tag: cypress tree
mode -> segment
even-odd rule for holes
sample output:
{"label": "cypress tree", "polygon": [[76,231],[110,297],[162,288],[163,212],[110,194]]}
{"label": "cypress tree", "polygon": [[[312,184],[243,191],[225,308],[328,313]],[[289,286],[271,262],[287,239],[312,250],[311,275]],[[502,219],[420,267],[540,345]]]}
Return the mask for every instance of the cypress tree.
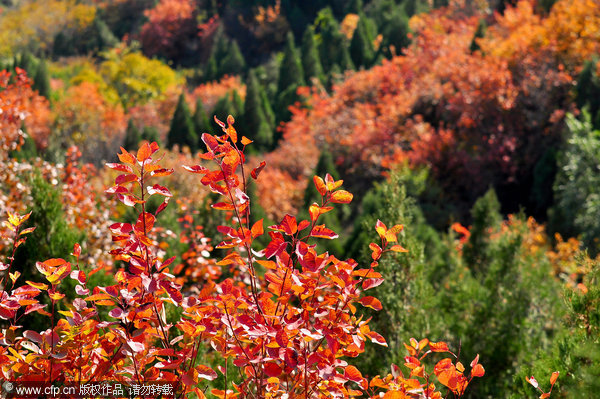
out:
{"label": "cypress tree", "polygon": [[587,107],[593,121],[595,122],[600,109],[600,78],[596,73],[597,60],[595,57],[594,59],[587,61],[577,80],[575,91],[576,91],[576,104],[581,109]]}
{"label": "cypress tree", "polygon": [[156,142],[161,146],[162,144],[160,138],[159,132],[158,131],[155,127],[151,126],[144,126],[143,130],[142,128],[141,139],[149,142],[151,142],[149,143]]}
{"label": "cypress tree", "polygon": [[261,87],[261,102],[264,114],[267,122],[272,130],[274,130],[276,126],[276,118],[275,113],[268,98],[266,91]]}
{"label": "cypress tree", "polygon": [[348,48],[349,44],[347,39],[341,32],[339,24],[335,18],[330,8],[325,8],[319,12],[315,24],[316,28],[320,34],[319,51],[320,58],[324,71],[330,73],[335,64],[343,71],[355,68],[354,67]]}
{"label": "cypress tree", "polygon": [[288,32],[283,59],[280,66],[279,72],[278,89],[278,93],[281,93],[293,85],[296,86],[300,86],[305,84],[303,76],[304,76],[301,63],[294,43],[294,37],[292,32]]}
{"label": "cypress tree", "polygon": [[314,30],[312,26],[308,26],[303,34],[301,51],[302,57],[301,59],[306,83],[311,82],[312,78],[316,78],[323,82],[324,78],[323,71],[314,36]]}
{"label": "cypress tree", "polygon": [[32,88],[38,91],[38,93],[48,99],[50,98],[50,81],[46,63],[45,60],[42,59],[39,64],[37,70],[33,79],[33,83]]}
{"label": "cypress tree", "polygon": [[214,133],[211,125],[210,120],[204,108],[202,100],[199,97],[196,102],[196,106],[195,111],[193,117],[194,127],[196,132],[199,137],[204,133]]}
{"label": "cypress tree", "polygon": [[484,19],[480,19],[479,21],[475,32],[469,48],[470,48],[471,53],[480,50],[480,46],[478,45],[477,40],[484,37],[487,29],[487,25]]}
{"label": "cypress tree", "polygon": [[363,4],[362,0],[351,0],[347,5],[345,11],[346,14],[350,13],[355,14],[360,14],[363,10]]}
{"label": "cypress tree", "polygon": [[[228,116],[231,115],[235,117],[236,111],[234,106],[231,100],[232,94],[228,93],[217,101],[212,113],[217,118],[222,121],[225,122]],[[219,132],[221,128],[214,121],[210,124],[215,128],[212,130]]]}
{"label": "cypress tree", "polygon": [[357,69],[362,66],[367,68],[370,66],[374,58],[374,52],[372,40],[369,37],[367,30],[366,17],[362,12],[351,41],[349,50],[353,62]]}
{"label": "cypress tree", "polygon": [[273,132],[265,116],[262,103],[261,92],[261,88],[258,82],[254,71],[249,72],[246,84],[246,96],[244,106],[244,126],[246,130],[245,135],[252,138],[255,142],[254,147],[249,147],[262,151],[270,149],[273,143]]}
{"label": "cypress tree", "polygon": [[171,123],[170,129],[168,133],[167,142],[168,148],[172,148],[176,144],[189,147],[192,152],[196,151],[198,143],[198,138],[195,132],[189,108],[182,93],[179,98]]}
{"label": "cypress tree", "polygon": [[409,18],[402,7],[396,7],[390,15],[390,17],[384,24],[381,31],[383,38],[383,42],[381,48],[385,55],[389,57],[394,54],[401,54],[401,50],[410,44],[410,39],[408,38],[409,28]]}
{"label": "cypress tree", "polygon": [[214,53],[213,55],[212,53],[205,66],[203,76],[203,80],[206,81],[210,81],[218,79],[218,68]]}
{"label": "cypress tree", "polygon": [[231,94],[232,110],[233,112],[230,114],[233,116],[239,118],[243,115],[244,109],[244,102],[239,95],[240,94],[236,91],[238,90],[233,90]]}
{"label": "cypress tree", "polygon": [[236,41],[231,41],[229,45],[229,50],[224,58],[220,60],[219,76],[228,75],[235,75],[240,74],[244,71],[246,63],[244,58],[242,54]]}
{"label": "cypress tree", "polygon": [[136,127],[132,119],[129,119],[128,123],[125,137],[123,145],[124,148],[129,151],[138,149],[139,144],[142,139],[140,130]]}
{"label": "cypress tree", "polygon": [[19,62],[15,64],[26,71],[29,77],[34,77],[37,71],[36,67],[37,63],[33,55],[28,51],[24,51],[21,55]]}

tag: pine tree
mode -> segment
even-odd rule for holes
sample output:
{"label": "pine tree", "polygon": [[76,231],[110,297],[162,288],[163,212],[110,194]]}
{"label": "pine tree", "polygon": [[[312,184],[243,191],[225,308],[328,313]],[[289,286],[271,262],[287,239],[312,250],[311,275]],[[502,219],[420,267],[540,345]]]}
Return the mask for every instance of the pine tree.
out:
{"label": "pine tree", "polygon": [[369,37],[367,30],[366,16],[362,12],[353,36],[349,48],[351,57],[356,69],[362,66],[366,68],[370,67],[374,57],[374,52],[372,38]]}
{"label": "pine tree", "polygon": [[276,118],[275,113],[267,95],[266,90],[262,89],[260,95],[261,93],[261,102],[264,114],[267,122],[272,130],[274,130],[276,126]]}
{"label": "pine tree", "polygon": [[203,79],[205,81],[210,81],[218,79],[218,68],[216,60],[214,54],[211,54],[204,68]]}
{"label": "pine tree", "polygon": [[401,54],[402,49],[407,47],[410,43],[410,39],[408,37],[409,31],[409,18],[402,7],[395,7],[389,15],[389,17],[382,26],[381,32],[383,39],[381,50],[388,57],[397,54]]}
{"label": "pine tree", "polygon": [[324,79],[324,75],[316,44],[314,37],[314,29],[312,26],[308,26],[303,35],[301,51],[302,58],[301,59],[306,83],[311,83],[312,78],[316,78],[323,83]]}
{"label": "pine tree", "polygon": [[470,48],[471,53],[480,50],[480,47],[478,43],[477,44],[477,39],[483,38],[485,35],[487,29],[487,25],[484,19],[480,19],[477,26],[475,33],[469,48]]}
{"label": "pine tree", "polygon": [[160,135],[156,127],[152,126],[146,126],[142,129],[141,138],[142,140],[150,142],[151,143],[156,141],[160,148],[162,145],[160,138]]}
{"label": "pine tree", "polygon": [[129,119],[123,146],[127,151],[137,150],[140,142],[142,139],[140,130],[137,127],[132,119]]}
{"label": "pine tree", "polygon": [[[226,121],[228,115],[236,116],[237,115],[235,107],[232,101],[232,97],[233,97],[231,93],[227,93],[227,94],[219,99],[216,104],[212,112],[215,117],[222,121]],[[221,128],[213,121],[211,124],[214,131],[220,131]]]}
{"label": "pine tree", "polygon": [[294,37],[292,32],[288,32],[286,44],[285,46],[283,59],[280,66],[279,72],[278,89],[278,93],[281,93],[292,86],[300,86],[305,85],[302,67],[294,42]]}
{"label": "pine tree", "polygon": [[248,147],[261,151],[265,151],[271,149],[273,142],[273,132],[270,125],[267,121],[262,105],[261,88],[257,80],[255,73],[251,69],[246,82],[246,96],[244,106],[244,126],[246,130],[245,135],[254,140],[255,143],[253,147]]}
{"label": "pine tree", "polygon": [[[600,112],[600,78],[596,73],[597,59],[595,58],[586,62],[583,69],[578,77],[575,89],[576,93],[576,104],[581,109],[587,107],[593,122],[598,120]],[[593,127],[600,128],[595,122]]]}
{"label": "pine tree", "polygon": [[195,111],[193,117],[194,127],[197,134],[199,136],[204,133],[214,133],[212,128],[210,119],[204,108],[202,100],[199,97],[196,102],[196,106]]}
{"label": "pine tree", "polygon": [[242,54],[236,41],[231,41],[229,45],[229,50],[225,57],[220,61],[219,76],[228,75],[236,75],[241,74],[244,70],[246,65],[245,60]]}
{"label": "pine tree", "polygon": [[353,0],[349,1],[345,9],[345,13],[360,14],[363,10],[363,4],[362,0]]}
{"label": "pine tree", "polygon": [[33,79],[33,83],[32,88],[38,91],[38,93],[48,99],[50,98],[50,80],[48,72],[46,63],[44,59],[42,59],[39,64]]}
{"label": "pine tree", "polygon": [[198,144],[198,138],[195,132],[189,108],[182,93],[179,98],[171,123],[170,129],[168,133],[167,141],[167,145],[170,149],[176,144],[183,146],[188,146],[192,151],[196,151]]}

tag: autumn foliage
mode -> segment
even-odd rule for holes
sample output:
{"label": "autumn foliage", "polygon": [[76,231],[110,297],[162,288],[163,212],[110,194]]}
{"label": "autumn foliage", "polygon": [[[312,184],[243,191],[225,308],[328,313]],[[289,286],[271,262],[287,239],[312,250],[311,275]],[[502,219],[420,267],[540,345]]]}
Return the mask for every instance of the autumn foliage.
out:
{"label": "autumn foliage", "polygon": [[[175,170],[161,166],[162,158],[157,144],[145,142],[135,154],[122,149],[117,162],[106,165],[119,173],[106,192],[139,213],[134,223],[119,222],[109,226],[114,246],[109,254],[124,266],[115,272],[113,285],[90,287],[88,283],[92,264],[83,264],[80,244],[75,245],[70,259],[48,259],[35,265],[45,282],[19,281],[20,272],[13,269],[14,253],[34,228],[22,229],[28,215],[9,214],[7,225],[14,235],[13,255],[0,265],[2,269],[0,315],[7,327],[1,335],[0,353],[2,378],[13,381],[90,382],[109,379],[126,382],[172,381],[180,395],[190,392],[205,398],[206,381],[214,380],[220,372],[225,378],[224,389],[213,388],[211,392],[214,397],[350,397],[364,393],[386,392],[384,397],[441,398],[422,360],[439,352],[453,356],[439,360],[433,370],[439,382],[460,397],[473,378],[485,374],[476,357],[469,375],[444,342],[412,341],[407,345],[406,376],[394,365],[390,376],[368,380],[348,360],[363,353],[366,341],[386,346],[385,338],[369,328],[369,321],[356,312],[358,305],[380,311],[380,300],[364,292],[384,282],[376,267],[386,251],[406,252],[397,239],[401,224],[388,229],[380,220],[375,227],[381,242],[371,244],[372,264],[364,266],[351,259],[343,261],[328,253],[316,253],[315,239],[336,239],[338,234],[318,222],[321,215],[332,210],[334,205],[352,202],[352,194],[340,188],[343,182],[315,176],[313,180],[322,200],[309,206],[310,220],[299,220],[289,214],[267,231],[262,219],[250,225],[250,202],[246,192],[248,179],[259,179],[264,163],[251,170],[245,165],[244,149],[252,142],[236,133],[231,115],[226,124],[217,120],[225,134],[201,136],[208,151],[200,156],[203,164],[184,166],[187,171],[200,175],[200,183],[222,198],[211,207],[224,214],[228,223],[218,227],[224,238],[217,246],[226,253],[214,266],[228,267],[230,276],[223,279],[220,273],[203,275],[204,284],[198,293],[187,292],[174,280],[171,270],[178,268],[174,257],[164,258],[155,237],[159,217],[174,196],[161,182]],[[51,327],[44,331],[21,330],[20,321],[33,311],[48,316]],[[198,359],[199,349],[208,344],[222,360],[215,369]],[[74,279],[76,296],[72,303],[65,303],[64,279]],[[270,243],[260,251],[253,248],[254,240],[268,233]],[[160,205],[150,213],[147,201],[157,195]],[[241,369],[239,375],[229,380],[228,366]],[[171,316],[170,307],[182,308],[181,316]],[[50,304],[41,301],[47,295]]]}

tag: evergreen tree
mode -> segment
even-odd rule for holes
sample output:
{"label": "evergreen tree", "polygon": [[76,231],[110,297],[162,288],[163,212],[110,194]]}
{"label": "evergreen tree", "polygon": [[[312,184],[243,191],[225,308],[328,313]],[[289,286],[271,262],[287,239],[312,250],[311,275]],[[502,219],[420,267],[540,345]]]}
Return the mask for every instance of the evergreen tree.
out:
{"label": "evergreen tree", "polygon": [[348,47],[347,40],[341,32],[340,27],[330,8],[326,8],[320,11],[315,21],[315,30],[319,35],[319,55],[323,68],[326,73],[330,73],[334,65],[338,65],[345,70],[347,66],[351,61],[347,47]]}
{"label": "evergreen tree", "polygon": [[471,53],[480,50],[480,47],[478,43],[477,44],[477,39],[483,38],[485,35],[487,29],[487,25],[484,19],[480,19],[477,26],[474,36],[470,45],[470,49]]}
{"label": "evergreen tree", "polygon": [[251,148],[261,151],[266,151],[272,148],[273,141],[273,131],[265,116],[262,103],[261,92],[261,88],[257,80],[255,73],[251,69],[246,82],[246,96],[244,106],[244,126],[246,130],[245,135],[254,140],[255,144]]}
{"label": "evergreen tree", "polygon": [[129,151],[134,151],[138,149],[140,141],[142,140],[141,133],[137,127],[132,119],[129,119],[128,123],[125,137],[123,145],[124,148]]}
{"label": "evergreen tree", "polygon": [[92,24],[88,30],[89,38],[83,42],[84,44],[82,51],[86,53],[89,52],[96,53],[105,49],[115,47],[119,41],[104,21],[99,17],[97,15]]}
{"label": "evergreen tree", "polygon": [[304,75],[306,83],[311,83],[312,78],[316,78],[323,83],[324,79],[323,71],[314,36],[314,29],[312,26],[308,26],[303,34],[301,52],[302,57],[301,58]]}
{"label": "evergreen tree", "polygon": [[366,17],[362,12],[358,23],[354,31],[349,50],[353,62],[356,68],[358,68],[362,66],[366,68],[370,67],[374,58],[373,39],[368,35]]}
{"label": "evergreen tree", "polygon": [[278,93],[281,93],[292,86],[300,86],[305,85],[302,67],[294,42],[294,37],[292,32],[288,32],[286,44],[285,46],[283,59],[280,66],[278,85]]}
{"label": "evergreen tree", "polygon": [[345,9],[345,13],[359,14],[363,12],[363,4],[362,0],[350,0],[347,5]]}
{"label": "evergreen tree", "polygon": [[600,125],[597,125],[596,122],[600,116],[600,77],[596,74],[597,58],[587,61],[577,80],[575,91],[576,91],[576,104],[580,109],[587,108],[593,122],[595,128],[600,128]]}
{"label": "evergreen tree", "polygon": [[176,144],[189,147],[192,152],[196,151],[198,144],[198,138],[194,129],[193,122],[191,117],[189,108],[182,93],[179,98],[171,123],[170,129],[168,133],[167,141],[167,145],[170,149]]}
{"label": "evergreen tree", "polygon": [[36,75],[37,69],[36,67],[38,63],[33,55],[28,51],[24,51],[21,55],[18,61],[15,65],[25,70],[28,76],[32,78]]}
{"label": "evergreen tree", "polygon": [[236,89],[231,92],[231,97],[233,112],[230,114],[235,117],[240,118],[243,116],[244,108],[244,103]]}
{"label": "evergreen tree", "polygon": [[38,93],[48,99],[50,98],[50,80],[48,72],[46,63],[44,59],[42,59],[39,64],[33,79],[33,83],[32,88],[38,91]]}
{"label": "evergreen tree", "polygon": [[142,128],[141,139],[149,142],[151,143],[156,141],[159,146],[162,146],[159,133],[157,129],[155,127],[151,126],[144,126],[143,130]]}
{"label": "evergreen tree", "polygon": [[216,60],[214,54],[211,54],[204,68],[203,79],[205,81],[210,81],[218,79],[218,68]]}
{"label": "evergreen tree", "polygon": [[273,131],[276,127],[276,118],[275,113],[268,98],[267,94],[265,90],[261,90],[261,102],[264,114],[267,122]]}
{"label": "evergreen tree", "polygon": [[[215,117],[224,122],[227,119],[228,115],[236,116],[237,115],[235,107],[232,101],[232,93],[228,93],[219,99],[216,104],[212,112]],[[221,128],[216,124],[213,119],[211,125],[215,128],[212,130],[219,132]]]}
{"label": "evergreen tree", "polygon": [[224,58],[220,61],[219,76],[228,75],[236,75],[240,74],[244,71],[246,63],[244,58],[242,54],[236,41],[232,41],[229,45],[229,50]]}
{"label": "evergreen tree", "polygon": [[381,32],[383,39],[382,44],[380,48],[385,56],[389,57],[395,54],[401,54],[402,49],[407,47],[410,43],[410,39],[407,37],[410,31],[409,26],[409,18],[402,7],[394,7],[389,16],[382,25]]}
{"label": "evergreen tree", "polygon": [[490,227],[497,228],[501,222],[500,207],[498,199],[493,189],[489,189],[485,195],[477,200],[471,211],[472,222],[471,233],[469,240],[464,249],[464,257],[467,263],[471,265],[475,274],[485,273],[485,271],[481,268],[491,260],[486,257],[489,253],[488,247],[489,241]]}
{"label": "evergreen tree", "polygon": [[211,126],[211,121],[206,112],[201,98],[197,98],[195,110],[193,117],[194,127],[196,132],[199,137],[204,133],[213,133],[212,124]]}

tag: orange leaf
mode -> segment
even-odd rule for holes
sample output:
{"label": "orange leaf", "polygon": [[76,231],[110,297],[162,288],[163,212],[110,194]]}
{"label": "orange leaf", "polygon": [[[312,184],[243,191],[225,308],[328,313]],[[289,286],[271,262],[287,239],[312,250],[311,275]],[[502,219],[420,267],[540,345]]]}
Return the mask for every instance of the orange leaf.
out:
{"label": "orange leaf", "polygon": [[315,186],[321,196],[325,196],[327,192],[327,189],[325,183],[322,178],[318,176],[314,176],[313,179]]}
{"label": "orange leaf", "polygon": [[130,164],[131,165],[135,165],[136,161],[135,157],[130,153],[122,147],[120,147],[120,148],[122,152],[121,154],[117,154],[121,162]]}
{"label": "orange leaf", "polygon": [[150,144],[149,146],[148,142],[144,142],[140,149],[138,150],[137,155],[137,160],[142,163],[147,160],[150,156],[152,152],[151,151]]}
{"label": "orange leaf", "polygon": [[347,191],[343,190],[339,190],[331,194],[331,201],[334,203],[338,203],[347,204],[351,202],[353,198],[353,194]]}
{"label": "orange leaf", "polygon": [[387,228],[385,224],[378,219],[375,227],[378,234],[383,239],[387,231]]}
{"label": "orange leaf", "polygon": [[483,377],[485,373],[485,371],[482,365],[480,364],[476,364],[471,371],[471,376],[474,377]]}
{"label": "orange leaf", "polygon": [[405,253],[409,251],[400,245],[394,245],[388,249],[395,252],[398,252]]}
{"label": "orange leaf", "polygon": [[251,234],[252,238],[254,238],[263,234],[264,233],[263,224],[263,220],[265,219],[261,219],[256,222],[255,222],[251,228]]}
{"label": "orange leaf", "polygon": [[552,386],[554,385],[557,380],[558,376],[559,376],[559,372],[558,371],[554,371],[556,372],[553,372],[550,378],[550,382]]}
{"label": "orange leaf", "polygon": [[362,381],[363,377],[361,373],[356,367],[352,365],[347,365],[344,372],[345,376],[345,377],[354,382],[358,382]]}
{"label": "orange leaf", "polygon": [[380,301],[376,298],[371,296],[362,297],[359,301],[363,306],[373,308],[371,309],[377,310],[377,311],[382,309],[382,305]]}
{"label": "orange leaf", "polygon": [[449,352],[449,349],[446,343],[445,342],[441,342],[433,343],[435,342],[430,342],[429,345],[432,352]]}
{"label": "orange leaf", "polygon": [[242,136],[241,143],[245,146],[252,143],[253,141],[244,136]]}

